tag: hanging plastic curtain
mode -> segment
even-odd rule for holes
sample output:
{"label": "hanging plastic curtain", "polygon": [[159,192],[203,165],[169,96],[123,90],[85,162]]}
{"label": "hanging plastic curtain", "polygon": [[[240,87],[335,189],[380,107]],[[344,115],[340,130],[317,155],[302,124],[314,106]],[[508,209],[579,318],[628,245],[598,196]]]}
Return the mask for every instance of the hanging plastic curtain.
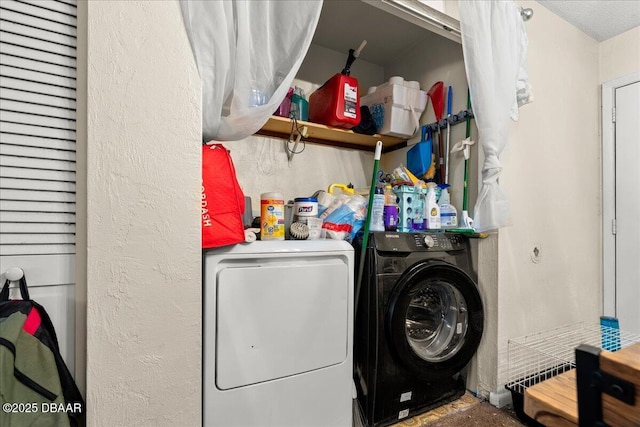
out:
{"label": "hanging plastic curtain", "polygon": [[269,0],[253,1],[232,0],[224,1],[181,0],[183,19],[202,81],[203,119],[203,137],[205,141],[213,140],[224,141],[243,139],[260,129],[283,100],[307,52],[316,28],[322,5],[322,0],[306,1]]}
{"label": "hanging plastic curtain", "polygon": [[484,163],[482,169],[482,181],[474,211],[474,228],[478,231],[494,230],[509,224],[510,220],[509,205],[506,195],[498,183],[502,168],[499,158],[508,142],[509,120],[518,120],[518,107],[532,101],[531,89],[525,69],[527,46],[527,38],[525,26],[521,16],[519,7],[512,1],[496,0],[479,1],[459,0],[459,7],[463,50],[467,79],[469,84],[474,114],[479,134],[479,143],[484,153]]}

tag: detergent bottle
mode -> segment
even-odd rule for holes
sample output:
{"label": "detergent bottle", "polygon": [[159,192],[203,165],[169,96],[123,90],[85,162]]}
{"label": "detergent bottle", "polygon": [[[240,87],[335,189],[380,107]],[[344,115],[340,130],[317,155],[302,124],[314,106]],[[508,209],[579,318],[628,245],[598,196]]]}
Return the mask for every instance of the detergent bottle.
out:
{"label": "detergent bottle", "polygon": [[441,229],[441,223],[440,210],[438,205],[436,201],[436,184],[432,182],[428,183],[428,188],[426,200],[426,210],[427,228],[431,230]]}

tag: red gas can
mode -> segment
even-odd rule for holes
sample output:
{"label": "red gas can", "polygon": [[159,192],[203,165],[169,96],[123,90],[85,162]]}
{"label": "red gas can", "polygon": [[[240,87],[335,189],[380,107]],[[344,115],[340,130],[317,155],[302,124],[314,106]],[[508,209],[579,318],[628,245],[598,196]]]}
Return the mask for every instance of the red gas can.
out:
{"label": "red gas can", "polygon": [[361,43],[357,50],[350,49],[346,65],[342,72],[333,76],[317,90],[311,94],[309,101],[309,121],[317,123],[324,124],[329,126],[349,129],[360,124],[360,98],[358,92],[358,83],[356,79],[350,76],[350,67],[366,44],[366,40]]}
{"label": "red gas can", "polygon": [[349,129],[360,124],[360,109],[357,80],[349,75],[340,74],[336,74],[317,90],[311,94],[309,101],[309,118],[311,122],[320,123],[330,126]]}

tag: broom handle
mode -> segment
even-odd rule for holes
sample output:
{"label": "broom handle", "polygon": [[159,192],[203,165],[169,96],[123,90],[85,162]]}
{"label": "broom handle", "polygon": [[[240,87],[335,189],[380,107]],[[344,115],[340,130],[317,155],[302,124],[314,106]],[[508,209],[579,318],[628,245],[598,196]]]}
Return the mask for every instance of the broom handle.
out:
{"label": "broom handle", "polygon": [[376,144],[374,159],[373,173],[372,178],[367,209],[367,213],[364,225],[363,239],[361,249],[358,273],[356,283],[354,300],[355,298],[354,319],[358,309],[359,295],[362,283],[363,273],[368,241],[372,210],[373,202],[377,181],[378,168],[382,150],[382,141],[378,141]]}
{"label": "broom handle", "polygon": [[[464,177],[463,200],[463,211],[468,211],[468,182],[469,156],[465,154],[464,169]],[[470,137],[471,124],[470,115],[467,115],[466,120],[466,138]],[[467,104],[467,110],[471,110],[471,103],[470,92],[468,89]],[[465,150],[470,150],[470,147],[465,147]]]}

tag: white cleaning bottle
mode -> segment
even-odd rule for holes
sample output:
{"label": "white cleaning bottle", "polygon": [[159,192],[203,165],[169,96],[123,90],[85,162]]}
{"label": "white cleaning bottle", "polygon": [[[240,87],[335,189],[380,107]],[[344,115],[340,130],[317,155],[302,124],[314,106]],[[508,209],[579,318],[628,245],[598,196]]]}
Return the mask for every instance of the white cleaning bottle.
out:
{"label": "white cleaning bottle", "polygon": [[383,215],[384,211],[385,197],[383,189],[381,187],[377,187],[376,186],[372,204],[370,231],[385,231]]}
{"label": "white cleaning bottle", "polygon": [[440,209],[441,227],[446,229],[447,228],[456,228],[458,223],[457,218],[457,211],[455,207],[450,203],[450,198],[447,187],[442,188],[440,197],[438,203]]}
{"label": "white cleaning bottle", "polygon": [[436,201],[436,190],[435,192],[436,184],[434,183],[428,183],[428,187],[426,205],[425,210],[427,221],[427,228],[431,230],[440,229],[441,227],[440,209]]}

